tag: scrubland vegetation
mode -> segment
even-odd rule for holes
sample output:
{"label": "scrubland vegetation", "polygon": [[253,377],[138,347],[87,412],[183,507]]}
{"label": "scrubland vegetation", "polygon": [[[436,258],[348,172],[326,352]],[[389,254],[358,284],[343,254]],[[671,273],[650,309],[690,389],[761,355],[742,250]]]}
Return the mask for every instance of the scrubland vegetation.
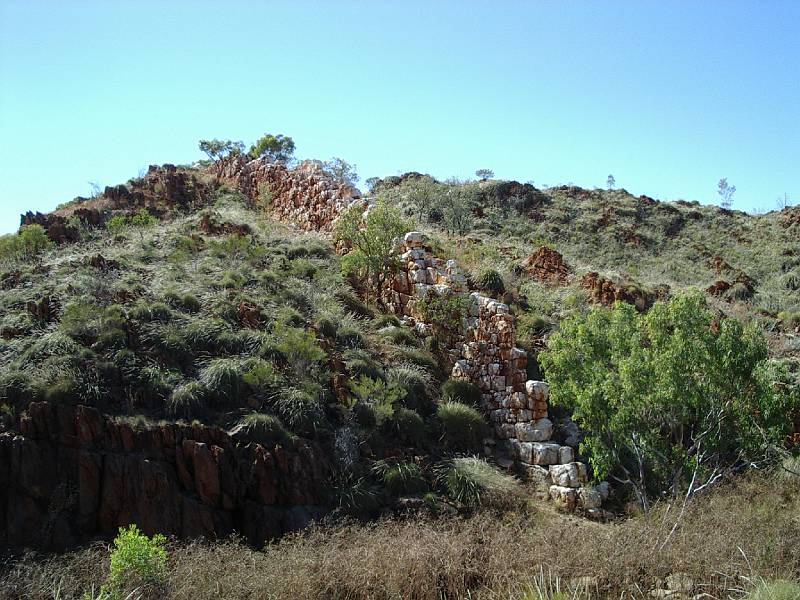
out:
{"label": "scrubland vegetation", "polygon": [[[235,539],[209,543],[148,538],[133,528],[121,532],[113,548],[101,542],[60,556],[14,553],[2,567],[0,598],[457,598],[518,599],[605,598],[690,597],[771,599],[800,598],[800,476],[797,468],[800,346],[800,243],[779,212],[756,217],[691,203],[659,203],[618,190],[538,189],[528,184],[493,181],[491,170],[480,169],[478,182],[441,182],[416,174],[367,182],[377,203],[363,228],[355,211],[342,217],[332,238],[290,231],[233,189],[218,189],[205,208],[165,213],[141,209],[113,217],[100,229],[79,222],[80,241],[56,248],[38,224],[0,239],[0,430],[15,430],[27,406],[34,401],[87,404],[144,428],[167,420],[217,425],[253,441],[290,447],[301,437],[325,447],[334,465],[329,518],[310,529],[255,550]],[[438,255],[456,259],[469,270],[471,287],[506,301],[517,318],[518,342],[529,351],[528,376],[550,381],[552,413],[572,416],[582,429],[581,458],[592,464],[594,477],[615,482],[607,523],[562,514],[538,500],[534,491],[478,456],[488,431],[476,386],[447,379],[437,353],[467,308],[458,296],[430,294],[419,308],[442,328],[428,341],[382,309],[379,292],[393,266],[393,238],[414,226],[426,230]],[[639,312],[630,304],[600,307],[579,279],[591,270],[653,303]],[[524,260],[541,245],[560,251],[572,273],[558,284],[543,282],[524,269]],[[265,135],[249,152],[289,161],[295,148],[290,137]],[[203,148],[211,159],[245,152],[242,143],[210,139]],[[326,167],[346,184],[358,180],[353,168],[337,158]],[[730,286],[719,294],[705,291],[720,279]],[[334,242],[352,249],[341,258]]]}

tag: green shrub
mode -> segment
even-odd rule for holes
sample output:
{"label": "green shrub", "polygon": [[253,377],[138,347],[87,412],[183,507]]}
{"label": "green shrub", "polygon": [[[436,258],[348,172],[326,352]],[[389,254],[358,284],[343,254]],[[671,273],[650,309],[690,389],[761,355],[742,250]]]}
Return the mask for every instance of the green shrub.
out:
{"label": "green shrub", "polygon": [[208,392],[211,397],[221,402],[228,403],[239,397],[245,389],[245,366],[242,360],[238,358],[217,358],[209,361],[199,372],[199,381]]}
{"label": "green shrub", "polygon": [[160,302],[152,302],[146,299],[141,299],[131,308],[130,317],[135,320],[142,322],[168,322],[173,318],[174,313],[166,303]]}
{"label": "green shrub", "polygon": [[166,542],[165,536],[159,534],[149,537],[139,531],[137,525],[133,524],[126,528],[121,527],[117,536],[114,541],[114,548],[111,554],[109,574],[104,587],[113,595],[122,594],[133,591],[139,587],[139,591],[158,589],[165,585],[167,576],[167,555],[164,546]]}
{"label": "green shrub", "polygon": [[782,279],[782,283],[783,287],[787,289],[792,291],[796,291],[800,290],[800,272],[792,272],[786,274]]}
{"label": "green shrub", "polygon": [[318,384],[306,383],[298,387],[283,388],[277,395],[274,401],[274,408],[284,422],[292,432],[306,436],[313,436],[317,430],[323,427],[325,420],[322,404],[323,389]]}
{"label": "green shrub", "polygon": [[225,271],[222,276],[218,285],[224,289],[239,289],[244,286],[246,279],[242,274],[232,271]]}
{"label": "green shrub", "polygon": [[447,401],[460,403],[478,409],[481,405],[481,392],[479,388],[470,382],[464,380],[452,379],[448,379],[442,386],[441,390],[442,398]]}
{"label": "green shrub", "polygon": [[427,432],[425,424],[421,416],[414,411],[404,407],[398,407],[394,412],[390,421],[392,429],[400,442],[415,447],[422,447],[425,443]]}
{"label": "green shrub", "polygon": [[323,337],[330,339],[336,337],[337,327],[337,323],[333,316],[326,315],[320,317],[315,324],[316,329]]}
{"label": "green shrub", "polygon": [[465,295],[456,293],[440,293],[431,288],[422,299],[417,301],[416,306],[426,322],[435,324],[438,328],[453,331],[460,331],[463,326],[469,300]]}
{"label": "green shrub", "polygon": [[395,344],[403,346],[419,347],[419,341],[413,332],[408,328],[400,326],[391,326],[380,330],[381,335]]}
{"label": "green shrub", "polygon": [[403,394],[399,400],[402,405],[426,417],[431,415],[435,410],[435,406],[430,397],[429,388],[431,381],[431,376],[423,369],[413,364],[402,364],[389,368],[387,375],[387,379],[398,384],[403,389]]}
{"label": "green shrub", "polygon": [[360,299],[355,295],[349,292],[339,291],[335,294],[337,299],[342,304],[345,310],[359,317],[370,319],[375,318],[375,313],[374,309]]}
{"label": "green shrub", "polygon": [[490,293],[495,296],[498,296],[504,293],[506,289],[505,283],[500,273],[494,269],[486,268],[479,273],[475,281],[478,288],[482,290]]}
{"label": "green shrub", "polygon": [[428,491],[428,487],[427,482],[419,466],[414,463],[398,461],[385,461],[381,460],[376,462],[372,469],[374,474],[378,476],[382,481],[387,491],[393,496],[412,495],[422,494]]}
{"label": "green shrub", "polygon": [[0,402],[9,404],[18,408],[24,407],[33,398],[33,388],[30,374],[17,370],[10,370],[0,373]]}
{"label": "green shrub", "polygon": [[31,260],[44,251],[53,247],[53,243],[49,238],[46,231],[41,225],[35,224],[22,226],[17,234],[12,234],[0,236],[0,261],[5,260]]}
{"label": "green shrub", "polygon": [[374,326],[378,329],[382,329],[386,327],[401,327],[401,322],[398,317],[392,314],[382,314],[374,319]]}
{"label": "green shrub", "polygon": [[403,361],[419,366],[431,373],[438,376],[441,371],[439,362],[434,359],[429,352],[418,348],[404,347],[400,347],[397,352]]}
{"label": "green shrub", "polygon": [[239,422],[249,439],[256,441],[264,445],[269,445],[277,443],[282,444],[286,443],[291,439],[291,435],[286,430],[283,424],[279,418],[273,415],[254,412],[247,415]]}
{"label": "green shrub", "polygon": [[505,500],[504,496],[511,496],[517,494],[519,490],[519,486],[515,479],[498,471],[495,467],[478,458],[472,457],[462,457],[445,462],[437,467],[437,481],[442,487],[450,498],[462,504],[473,507],[483,504],[496,503],[501,503]]}
{"label": "green shrub", "polygon": [[566,319],[538,358],[550,383],[551,401],[567,408],[587,434],[581,448],[588,456],[598,477],[615,476],[628,481],[646,510],[648,497],[664,493],[693,495],[700,481],[752,461],[762,462],[769,454],[769,445],[781,446],[790,432],[791,420],[785,417],[796,413],[800,400],[781,381],[786,379],[785,367],[767,360],[766,340],[754,327],[745,327],[735,319],[719,317],[700,296],[676,297],[665,303],[657,303],[644,315],[628,304],[617,303],[613,309],[596,308],[585,317]]}
{"label": "green shrub", "polygon": [[437,414],[442,426],[444,444],[451,450],[458,452],[477,452],[481,450],[482,441],[486,434],[487,424],[482,414],[470,406],[456,402],[448,401],[439,405]]}
{"label": "green shrub", "polygon": [[341,325],[336,332],[336,340],[339,347],[348,348],[359,348],[365,345],[364,337],[360,329],[354,325],[348,324],[346,325]]}
{"label": "green shrub", "polygon": [[303,279],[313,279],[318,269],[316,265],[308,259],[302,258],[297,258],[292,260],[291,259],[289,273],[294,276]]}
{"label": "green shrub", "polygon": [[365,376],[375,380],[380,379],[385,379],[385,375],[381,366],[372,356],[370,353],[362,349],[347,349],[341,355],[348,373],[351,377],[356,380],[363,376]]}
{"label": "green shrub", "polygon": [[207,392],[204,386],[198,381],[190,381],[180,385],[173,390],[169,398],[167,405],[167,411],[169,415],[190,419],[197,416],[202,412],[204,402]]}

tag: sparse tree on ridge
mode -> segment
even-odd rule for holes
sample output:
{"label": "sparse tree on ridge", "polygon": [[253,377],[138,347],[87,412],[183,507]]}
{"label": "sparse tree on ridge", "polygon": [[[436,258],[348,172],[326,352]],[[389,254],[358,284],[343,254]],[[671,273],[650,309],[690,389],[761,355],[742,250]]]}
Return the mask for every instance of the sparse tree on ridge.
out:
{"label": "sparse tree on ridge", "polygon": [[614,177],[613,174],[609,174],[607,178],[607,186],[608,190],[612,190],[615,188],[616,182]]}
{"label": "sparse tree on ridge", "polygon": [[483,168],[476,170],[475,174],[481,181],[485,181],[494,177],[494,172],[490,169]]}
{"label": "sparse tree on ridge", "polygon": [[265,134],[261,138],[256,141],[250,149],[249,154],[254,158],[267,157],[274,161],[287,163],[294,158],[295,144],[291,137],[280,134],[276,135],[269,134]]}
{"label": "sparse tree on ridge", "polygon": [[728,184],[727,178],[721,178],[718,183],[718,189],[717,191],[721,199],[721,206],[725,209],[730,209],[732,205],[732,200],[733,196],[736,191],[736,186]]}
{"label": "sparse tree on ridge", "polygon": [[323,167],[338,183],[348,185],[355,186],[359,179],[355,165],[349,163],[340,157],[335,157],[328,161],[323,162]]}
{"label": "sparse tree on ridge", "polygon": [[788,193],[784,192],[784,194],[778,197],[776,202],[778,210],[782,210],[791,206],[791,200]]}
{"label": "sparse tree on ridge", "polygon": [[367,179],[366,178],[365,182],[368,191],[371,192],[377,184],[381,179],[382,178],[376,177],[371,177]]}
{"label": "sparse tree on ridge", "polygon": [[240,141],[224,140],[212,139],[214,140],[199,140],[199,149],[207,155],[212,160],[217,160],[228,155],[238,155],[244,153],[244,143]]}

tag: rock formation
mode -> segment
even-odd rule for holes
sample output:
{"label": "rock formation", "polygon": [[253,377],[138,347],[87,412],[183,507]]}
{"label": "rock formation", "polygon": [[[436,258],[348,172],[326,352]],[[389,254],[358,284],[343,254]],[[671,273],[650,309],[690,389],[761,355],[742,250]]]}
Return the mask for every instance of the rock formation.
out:
{"label": "rock formation", "polygon": [[[494,429],[495,438],[487,441],[486,453],[495,455],[499,463],[513,465],[522,477],[533,482],[570,510],[579,507],[595,511],[606,493],[584,487],[588,480],[585,465],[575,462],[574,448],[550,442],[554,426],[548,418],[548,387],[544,382],[527,380],[525,368],[527,361],[526,351],[515,346],[514,320],[507,305],[468,289],[466,277],[455,261],[435,257],[421,232],[408,232],[395,248],[400,257],[400,266],[388,283],[384,295],[385,304],[423,336],[441,333],[448,344],[439,352],[453,378],[468,380],[481,390],[483,408]],[[306,231],[330,231],[337,217],[354,203],[363,202],[355,190],[339,184],[323,172],[318,162],[308,161],[291,170],[281,163],[239,156],[222,159],[211,166],[211,173],[222,183],[238,187],[251,200],[267,203],[273,216]],[[455,303],[466,308],[466,315],[456,324],[430,321],[422,310],[431,297],[460,299]],[[544,264],[548,265],[547,272],[559,279],[566,273],[566,266],[557,253],[544,248]]]}
{"label": "rock formation", "polygon": [[19,432],[0,433],[0,544],[35,546],[52,549],[68,548],[99,533],[111,535],[121,526],[135,521],[147,534],[158,532],[186,537],[221,538],[237,530],[255,545],[306,525],[312,517],[322,515],[329,465],[319,448],[303,441],[291,449],[238,440],[219,428],[173,424],[141,428],[110,418],[87,406],[56,405],[32,402],[21,419]]}

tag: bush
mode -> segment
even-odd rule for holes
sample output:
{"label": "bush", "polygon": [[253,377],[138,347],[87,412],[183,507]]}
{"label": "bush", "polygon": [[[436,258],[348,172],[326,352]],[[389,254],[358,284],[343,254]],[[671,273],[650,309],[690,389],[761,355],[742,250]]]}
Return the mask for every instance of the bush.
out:
{"label": "bush", "polygon": [[783,580],[775,581],[761,581],[754,590],[747,595],[746,600],[795,600],[800,597],[800,583],[795,581]]}
{"label": "bush", "polygon": [[207,391],[203,385],[198,381],[190,381],[176,387],[170,396],[167,406],[167,411],[169,415],[182,417],[186,419],[190,419],[197,416],[202,410]]}
{"label": "bush", "polygon": [[414,411],[403,407],[400,407],[395,410],[390,422],[393,430],[400,442],[419,448],[423,446],[425,442],[427,432],[425,424],[420,415]]}
{"label": "bush", "polygon": [[390,314],[381,314],[374,320],[374,324],[377,329],[382,329],[389,326],[396,327],[400,327],[401,322],[396,315]]}
{"label": "bush", "polygon": [[242,360],[237,358],[218,358],[210,360],[200,371],[199,380],[211,397],[221,402],[228,403],[239,397],[245,387],[245,367]]}
{"label": "bush", "polygon": [[396,382],[402,388],[404,393],[399,400],[404,407],[411,409],[423,416],[430,416],[435,410],[435,406],[430,398],[429,389],[431,380],[430,376],[425,370],[410,364],[402,364],[390,368],[387,375],[387,380]]}
{"label": "bush", "polygon": [[762,335],[753,327],[744,328],[736,319],[719,317],[708,308],[701,296],[672,298],[668,303],[656,303],[647,314],[641,314],[628,304],[617,303],[613,309],[596,308],[586,316],[566,319],[538,358],[550,383],[551,400],[571,410],[577,423],[588,433],[580,449],[587,454],[598,477],[615,476],[631,486],[646,510],[648,496],[664,493],[693,495],[700,486],[746,464],[763,464],[771,455],[771,447],[783,445],[792,425],[787,415],[796,414],[800,400],[782,381],[787,377],[779,365],[767,361],[767,347]]}
{"label": "bush", "polygon": [[752,289],[743,283],[739,282],[735,282],[723,295],[723,298],[730,301],[743,301],[752,297],[753,293]]}
{"label": "bush", "polygon": [[323,393],[322,388],[316,384],[307,383],[299,387],[293,387],[281,390],[274,402],[274,407],[285,424],[295,433],[306,436],[313,436],[317,430],[323,427],[325,420],[321,400]]}
{"label": "bush", "polygon": [[475,281],[476,284],[481,290],[486,291],[496,296],[498,296],[504,293],[506,289],[505,283],[500,273],[493,269],[488,268],[481,271],[478,275]]}
{"label": "bush", "polygon": [[380,477],[385,487],[390,494],[394,496],[423,494],[428,491],[428,486],[422,471],[418,465],[414,463],[393,461],[377,461],[373,467],[373,473]]}
{"label": "bush", "polygon": [[18,233],[4,236],[0,236],[0,260],[30,260],[34,258],[44,251],[53,247],[53,243],[49,238],[46,231],[41,225],[35,224],[29,224],[21,227]]}
{"label": "bush", "polygon": [[453,459],[437,467],[437,480],[450,498],[462,504],[473,507],[490,503],[501,503],[505,500],[504,496],[516,495],[519,490],[519,485],[515,479],[498,471],[495,467],[478,458],[472,457],[462,457]]}
{"label": "bush", "polygon": [[479,388],[470,382],[464,380],[448,379],[442,386],[441,392],[443,400],[460,403],[475,408],[481,407],[481,392]]}
{"label": "bush", "polygon": [[482,442],[487,430],[487,424],[482,414],[472,407],[456,402],[449,402],[440,403],[437,414],[442,426],[443,440],[446,446],[452,451],[469,453],[481,451]]}
{"label": "bush", "polygon": [[400,326],[391,326],[380,330],[381,335],[395,344],[403,346],[419,346],[419,341],[413,332],[408,328]]}
{"label": "bush", "polygon": [[269,445],[277,443],[284,444],[288,442],[291,438],[280,419],[273,415],[254,412],[245,416],[239,423],[243,429],[248,438],[256,441],[264,445]]}
{"label": "bush", "polygon": [[110,571],[104,587],[114,596],[139,589],[138,591],[158,589],[165,584],[167,576],[167,555],[164,547],[166,540],[165,536],[159,534],[149,537],[140,532],[137,525],[133,524],[126,528],[121,527],[117,536],[114,541],[114,549],[111,554],[110,561]]}

